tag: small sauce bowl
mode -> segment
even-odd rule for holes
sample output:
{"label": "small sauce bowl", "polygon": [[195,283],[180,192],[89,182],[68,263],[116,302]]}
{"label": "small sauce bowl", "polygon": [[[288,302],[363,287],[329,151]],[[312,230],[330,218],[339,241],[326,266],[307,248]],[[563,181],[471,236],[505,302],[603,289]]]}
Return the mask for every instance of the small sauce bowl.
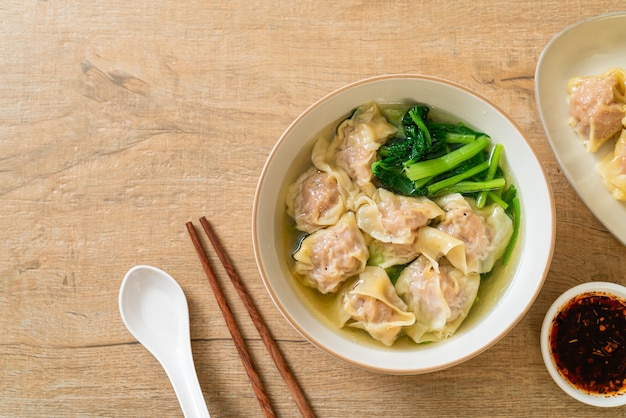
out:
{"label": "small sauce bowl", "polygon": [[610,407],[626,405],[626,325],[626,287],[614,283],[604,282],[590,282],[573,287],[557,298],[548,311],[543,321],[540,340],[542,356],[547,369],[555,383],[567,394],[581,402],[598,407]]}

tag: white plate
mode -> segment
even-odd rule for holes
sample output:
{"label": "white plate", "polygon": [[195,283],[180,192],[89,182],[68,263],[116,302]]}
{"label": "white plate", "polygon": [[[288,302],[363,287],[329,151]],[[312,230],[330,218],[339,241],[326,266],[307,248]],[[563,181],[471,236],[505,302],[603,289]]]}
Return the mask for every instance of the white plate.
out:
{"label": "white plate", "polygon": [[595,167],[598,158],[608,152],[612,151],[613,144],[606,144],[595,155],[586,151],[580,139],[568,124],[567,84],[570,77],[600,74],[611,68],[618,67],[626,68],[626,11],[594,17],[577,23],[565,29],[552,38],[543,51],[538,61],[535,76],[535,92],[539,113],[547,136],[555,156],[567,178],[586,205],[613,235],[626,245],[626,204],[616,201],[602,183],[601,178]]}

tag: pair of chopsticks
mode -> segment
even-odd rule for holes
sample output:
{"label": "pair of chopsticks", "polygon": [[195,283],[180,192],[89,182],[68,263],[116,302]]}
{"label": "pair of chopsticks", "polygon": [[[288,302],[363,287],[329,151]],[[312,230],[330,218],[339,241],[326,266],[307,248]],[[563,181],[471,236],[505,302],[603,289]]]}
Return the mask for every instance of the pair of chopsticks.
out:
{"label": "pair of chopsticks", "polygon": [[[245,288],[235,269],[207,219],[203,216],[199,221],[210,241],[238,294],[246,308],[258,332],[294,399],[303,417],[315,417],[312,409],[277,346],[268,329]],[[208,257],[192,222],[188,222],[186,226],[201,263],[204,269],[213,292],[225,320],[245,369],[247,373],[264,414],[267,417],[275,417],[276,415],[259,376],[253,364],[244,340],[241,334],[219,283],[210,264]]]}

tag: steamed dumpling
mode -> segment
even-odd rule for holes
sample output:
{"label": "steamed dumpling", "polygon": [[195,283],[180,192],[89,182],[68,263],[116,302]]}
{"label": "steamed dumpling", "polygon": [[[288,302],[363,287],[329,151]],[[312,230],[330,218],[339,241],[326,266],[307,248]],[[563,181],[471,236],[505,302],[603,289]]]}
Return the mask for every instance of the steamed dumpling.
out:
{"label": "steamed dumpling", "polygon": [[295,272],[302,276],[305,284],[317,289],[322,293],[334,293],[345,280],[362,272],[366,265],[369,253],[364,237],[356,224],[353,212],[346,212],[335,225],[314,232],[304,239],[299,249],[294,255],[295,261]]}
{"label": "steamed dumpling", "polygon": [[495,263],[504,253],[513,233],[513,225],[512,221],[500,206],[495,204],[480,210],[474,208],[467,199],[457,193],[441,197],[437,202],[445,212],[444,220],[436,228],[464,242],[467,262],[467,272],[485,273],[491,271]]}
{"label": "steamed dumpling", "polygon": [[359,276],[354,285],[343,294],[341,300],[342,308],[339,320],[342,326],[348,326],[366,330],[372,337],[388,346],[392,345],[404,327],[413,325],[415,321],[415,315],[407,310],[407,306],[397,294],[385,270],[378,267],[368,266]]}
{"label": "steamed dumpling", "polygon": [[289,189],[287,195],[287,214],[295,220],[296,226],[299,230],[310,233],[327,226],[336,224],[345,211],[345,199],[340,185],[336,177],[332,174],[311,168],[307,172],[303,173]]}
{"label": "steamed dumpling", "polygon": [[336,180],[344,198],[344,202],[346,209],[353,210],[353,203],[362,193],[359,187],[355,184],[347,173],[335,164],[333,156],[333,150],[329,151],[332,145],[327,135],[319,135],[314,144],[311,155],[311,160],[315,168],[320,171],[326,172]]}
{"label": "steamed dumpling", "polygon": [[386,118],[381,113],[376,102],[370,102],[359,107],[350,119],[346,120],[339,125],[336,136],[329,149],[328,160],[333,160],[337,167],[345,171],[360,189],[373,189],[371,164],[377,159],[377,151],[383,143],[397,132],[397,128],[387,122]]}
{"label": "steamed dumpling", "polygon": [[626,88],[624,71],[620,69],[613,69],[597,76],[577,77],[570,79],[568,83],[569,103],[569,124],[582,139],[588,152],[596,152],[604,142],[618,134],[622,128],[622,123],[626,110]]}
{"label": "steamed dumpling", "polygon": [[480,283],[480,276],[476,273],[465,274],[461,271],[444,262],[439,265],[438,272],[434,269],[432,263],[426,258],[421,256],[402,271],[395,285],[397,292],[408,306],[408,310],[415,314],[416,321],[414,325],[406,329],[405,333],[417,343],[442,340],[454,334],[467,315],[476,297]]}
{"label": "steamed dumpling", "polygon": [[409,197],[395,194],[383,188],[378,188],[372,197],[362,196],[358,202],[359,206],[356,213],[358,226],[368,234],[379,241],[400,244],[409,244],[414,242],[419,228],[427,224],[433,219],[444,214],[443,210],[432,201],[425,197]]}

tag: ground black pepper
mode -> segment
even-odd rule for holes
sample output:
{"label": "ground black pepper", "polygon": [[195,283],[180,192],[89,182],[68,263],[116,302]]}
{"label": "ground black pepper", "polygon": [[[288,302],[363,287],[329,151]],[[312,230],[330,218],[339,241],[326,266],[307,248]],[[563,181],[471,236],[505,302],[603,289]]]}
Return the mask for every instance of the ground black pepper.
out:
{"label": "ground black pepper", "polygon": [[550,330],[550,351],[559,372],[573,385],[591,394],[616,395],[626,393],[626,301],[613,295],[593,292],[580,295],[572,299],[557,313]]}

